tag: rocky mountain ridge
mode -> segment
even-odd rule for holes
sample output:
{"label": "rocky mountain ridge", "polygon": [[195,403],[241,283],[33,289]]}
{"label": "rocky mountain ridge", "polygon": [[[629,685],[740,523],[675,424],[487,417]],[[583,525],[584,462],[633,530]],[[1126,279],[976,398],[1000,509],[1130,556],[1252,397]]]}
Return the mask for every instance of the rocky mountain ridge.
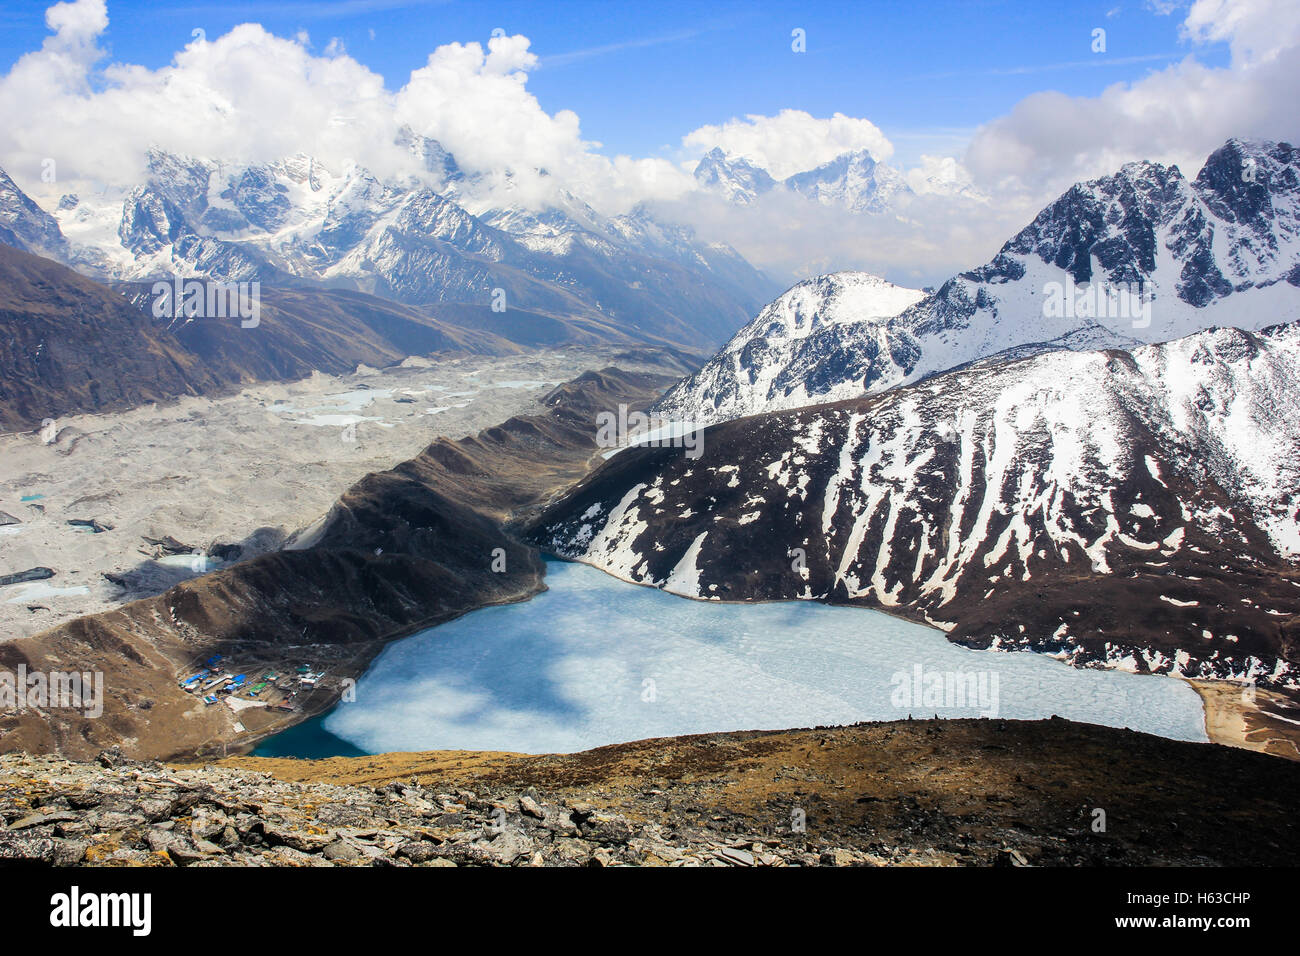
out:
{"label": "rocky mountain ridge", "polygon": [[540,517],[530,535],[544,549],[595,565],[618,577],[704,600],[818,600],[878,607],[926,621],[971,646],[1046,651],[1072,663],[1213,679],[1248,680],[1294,692],[1300,689],[1300,428],[1300,323],[1254,333],[1223,328],[1129,351],[1051,352],[1014,360],[991,359],[870,397],[728,421],[703,431],[700,456],[688,459],[679,448],[642,446],[621,451]]}

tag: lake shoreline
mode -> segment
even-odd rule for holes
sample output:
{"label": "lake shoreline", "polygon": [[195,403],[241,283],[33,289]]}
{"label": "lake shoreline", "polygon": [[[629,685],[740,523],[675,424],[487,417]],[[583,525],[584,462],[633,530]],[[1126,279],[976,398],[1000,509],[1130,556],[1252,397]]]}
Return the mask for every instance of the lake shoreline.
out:
{"label": "lake shoreline", "polygon": [[1077,668],[1038,654],[994,654],[957,644],[932,627],[877,611],[812,602],[698,602],[621,580],[588,563],[547,559],[543,565],[546,588],[526,601],[478,610],[386,646],[360,679],[352,702],[339,705],[301,729],[261,740],[256,755],[319,758],[366,751],[490,750],[540,754],[574,752],[649,738],[885,721],[907,717],[1042,719],[1052,716],[1143,731],[1181,740],[1208,742],[1202,700],[1194,691],[1170,682],[1108,669]]}
{"label": "lake shoreline", "polygon": [[1289,722],[1300,718],[1295,715],[1278,715],[1276,711],[1295,707],[1285,697],[1263,689],[1255,689],[1252,695],[1244,685],[1228,682],[1185,679],[1201,697],[1205,711],[1205,728],[1211,742],[1225,746],[1256,751],[1292,760],[1300,760],[1300,725]]}

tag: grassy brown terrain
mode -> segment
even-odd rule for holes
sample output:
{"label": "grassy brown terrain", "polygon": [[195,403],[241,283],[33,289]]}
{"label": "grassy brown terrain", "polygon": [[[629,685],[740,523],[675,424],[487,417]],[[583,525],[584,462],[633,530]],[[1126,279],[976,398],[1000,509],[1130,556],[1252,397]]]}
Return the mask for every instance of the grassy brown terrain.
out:
{"label": "grassy brown terrain", "polygon": [[76,411],[115,410],[180,396],[211,393],[224,387],[223,378],[168,331],[112,290],[50,260],[0,243],[0,431],[21,431],[39,428],[43,422]]}

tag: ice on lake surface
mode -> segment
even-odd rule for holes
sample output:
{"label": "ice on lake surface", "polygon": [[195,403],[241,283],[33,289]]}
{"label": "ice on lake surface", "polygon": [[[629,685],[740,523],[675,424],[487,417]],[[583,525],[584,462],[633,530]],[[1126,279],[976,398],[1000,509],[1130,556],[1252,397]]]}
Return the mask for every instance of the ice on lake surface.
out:
{"label": "ice on lake surface", "polygon": [[[540,388],[549,385],[559,384],[559,380],[552,381],[537,379],[507,379],[491,381],[484,381],[478,372],[464,376],[468,383],[480,388],[513,388],[517,389]],[[457,394],[474,394],[466,392]]]}
{"label": "ice on lake surface", "polygon": [[61,587],[50,585],[43,581],[14,585],[12,591],[6,587],[0,594],[6,595],[6,602],[12,604],[25,603],[29,601],[67,596],[88,594],[90,589],[86,586],[79,586]]}
{"label": "ice on lake surface", "polygon": [[[616,579],[584,564],[547,562],[548,591],[524,603],[483,609],[388,646],[357,684],[354,702],[340,704],[324,719],[324,729],[368,752],[452,749],[563,753],[651,737],[746,729],[774,729],[932,716],[967,717],[1044,718],[1054,714],[1073,720],[1129,728],[1181,740],[1206,741],[1201,699],[1189,685],[1172,678],[1075,668],[1039,654],[975,651],[957,646],[935,629],[870,610],[800,602],[744,604],[693,601]],[[984,674],[983,706],[908,706],[903,693],[927,687],[931,674]]]}
{"label": "ice on lake surface", "polygon": [[364,422],[376,422],[383,424],[382,420],[378,418],[350,414],[332,415],[322,415],[311,415],[304,419],[294,419],[292,423],[322,427],[343,427]]}
{"label": "ice on lake surface", "polygon": [[198,574],[206,573],[223,567],[225,563],[222,559],[212,556],[197,553],[191,554],[180,553],[182,554],[164,555],[154,559],[155,563],[168,567],[192,571]]}

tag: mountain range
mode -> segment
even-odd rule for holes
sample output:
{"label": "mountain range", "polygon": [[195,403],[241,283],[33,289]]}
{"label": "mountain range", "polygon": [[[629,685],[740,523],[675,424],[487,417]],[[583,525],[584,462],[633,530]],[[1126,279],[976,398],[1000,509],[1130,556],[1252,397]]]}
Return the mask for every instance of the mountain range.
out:
{"label": "mountain range", "polygon": [[150,282],[128,282],[109,287],[47,258],[0,245],[0,430],[29,430],[66,414],[114,411],[182,396],[225,392],[258,381],[294,381],[318,372],[333,375],[351,374],[360,365],[384,367],[433,352],[502,355],[569,344],[642,346],[645,340],[596,315],[559,316],[517,308],[498,314],[488,305],[450,303],[410,306],[356,291],[305,286],[268,287],[260,291],[259,321],[255,328],[244,328],[241,320],[154,316],[152,307],[157,298]]}
{"label": "mountain range", "polygon": [[657,406],[662,415],[704,422],[880,391],[1002,352],[1130,346],[1173,339],[1216,324],[1254,330],[1300,317],[1300,153],[1290,145],[1230,140],[1209,157],[1197,176],[1189,181],[1177,167],[1148,162],[1129,164],[1113,175],[1076,185],[1045,208],[986,265],[953,277],[929,295],[897,288],[865,274],[843,274],[806,279],[759,313],[699,373],[675,387]]}
{"label": "mountain range", "polygon": [[737,205],[750,205],[766,194],[784,192],[800,195],[821,205],[837,207],[865,215],[902,215],[910,201],[923,194],[980,202],[988,201],[953,162],[942,163],[933,169],[907,174],[879,160],[867,149],[847,151],[822,164],[778,180],[768,171],[745,157],[729,154],[716,146],[702,157],[693,172],[695,180],[708,190]]}
{"label": "mountain range", "polygon": [[715,346],[777,289],[727,245],[699,241],[684,227],[657,222],[644,207],[609,218],[562,190],[557,206],[538,212],[519,207],[486,206],[475,178],[462,173],[451,156],[431,139],[411,136],[408,146],[424,168],[424,176],[380,178],[356,164],[336,168],[304,154],[257,165],[149,151],[143,180],[132,187],[85,195],[64,195],[53,212],[43,210],[0,172],[0,241],[65,263],[93,278],[110,282],[195,277],[224,281],[260,281],[265,285],[347,289],[414,306],[454,303],[514,308],[617,326],[625,339],[690,347]]}
{"label": "mountain range", "polygon": [[[658,221],[643,207],[611,219],[562,190],[557,205],[539,212],[501,206],[470,211],[476,184],[435,141],[411,135],[407,144],[428,178],[384,181],[357,165],[335,170],[306,155],[254,166],[150,151],[144,181],[128,189],[85,196],[65,195],[52,212],[44,210],[0,170],[0,271],[6,279],[0,324],[9,334],[0,350],[0,427],[24,430],[59,415],[107,410],[262,381],[351,372],[360,364],[379,367],[436,351],[507,353],[535,347],[599,344],[697,350],[715,347],[776,288],[729,247],[697,241],[687,228]],[[180,277],[259,285],[262,319],[251,329],[238,322],[152,315],[157,283]]]}
{"label": "mountain range", "polygon": [[[694,375],[680,381],[650,410],[707,424],[697,456],[650,443],[613,452],[595,470],[598,414],[659,395],[666,381],[605,372],[547,396],[548,415],[433,446],[417,461],[362,481],[318,527],[294,537],[295,547],[210,574],[145,604],[101,618],[152,643],[162,605],[207,634],[244,635],[243,618],[214,629],[209,615],[231,606],[226,582],[243,582],[242,611],[298,640],[308,627],[323,645],[362,637],[374,645],[431,616],[426,559],[463,540],[464,588],[490,540],[514,548],[534,587],[541,569],[527,545],[595,565],[621,578],[701,600],[812,600],[877,607],[926,622],[972,647],[1049,652],[1077,665],[1256,682],[1293,695],[1300,691],[1300,349],[1297,152],[1290,145],[1229,140],[1191,181],[1175,167],[1143,162],[1068,190],[986,264],[925,293],[856,272],[810,278],[774,300]],[[499,350],[527,346],[505,320],[493,326],[487,304],[404,303],[302,277],[300,261],[399,244],[483,264],[494,256],[593,257],[610,264],[634,241],[660,263],[691,264],[688,235],[643,213],[606,221],[572,196],[543,213],[512,207],[471,213],[455,199],[465,180],[380,201],[369,191],[348,239],[306,238],[291,225],[305,204],[264,181],[220,204],[193,191],[185,208],[177,169],[166,194],[144,186],[121,223],[204,221],[228,238],[159,232],[123,262],[113,290],[33,254],[4,249],[14,293],[3,381],[40,383],[50,395],[9,400],[28,423],[63,392],[102,405],[150,399],[128,388],[167,367],[177,394],[229,385],[232,376],[285,377],[335,362],[391,360],[411,349]],[[207,250],[232,279],[277,269],[259,329],[194,321],[145,322],[149,262],[170,264],[181,249]],[[667,325],[629,329],[601,310],[559,315],[538,308],[534,327],[549,334],[652,343]],[[40,209],[12,194],[2,204],[17,242],[56,244]],[[1137,317],[1080,311],[1089,289],[1137,287]],[[452,296],[460,267],[425,264],[409,283],[436,281]],[[394,586],[395,541],[411,552],[408,586]],[[87,398],[71,386],[101,375],[106,364],[116,377]],[[66,228],[69,260],[96,248]],[[326,177],[310,163],[297,167],[302,191]],[[462,496],[495,494],[476,515],[465,515]],[[123,348],[153,358],[133,379]],[[290,607],[272,600],[288,583],[303,596]],[[1055,285],[1070,306],[1054,316],[1046,304]],[[177,599],[202,593],[216,596],[201,608]],[[59,307],[44,315],[49,289],[60,291]]]}

